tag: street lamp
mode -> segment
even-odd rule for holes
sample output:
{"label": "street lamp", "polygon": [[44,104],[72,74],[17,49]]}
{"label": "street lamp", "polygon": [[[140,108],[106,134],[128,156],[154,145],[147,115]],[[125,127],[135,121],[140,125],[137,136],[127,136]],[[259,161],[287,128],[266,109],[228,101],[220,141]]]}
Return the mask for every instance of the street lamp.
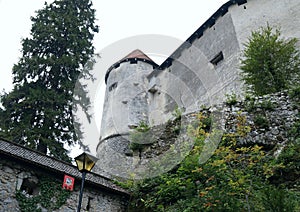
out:
{"label": "street lamp", "polygon": [[77,212],[80,212],[81,207],[82,199],[84,184],[86,173],[91,171],[91,170],[94,166],[98,159],[95,157],[84,152],[80,155],[76,157],[75,156],[75,161],[77,165],[78,170],[81,172],[82,172],[82,180],[80,192],[79,199],[78,207],[77,208]]}

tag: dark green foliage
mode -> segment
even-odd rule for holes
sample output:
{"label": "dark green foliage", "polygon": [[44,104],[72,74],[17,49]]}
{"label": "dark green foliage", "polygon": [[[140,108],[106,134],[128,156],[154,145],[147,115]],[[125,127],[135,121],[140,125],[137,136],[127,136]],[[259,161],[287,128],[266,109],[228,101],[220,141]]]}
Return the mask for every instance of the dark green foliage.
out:
{"label": "dark green foliage", "polygon": [[[275,169],[282,167],[273,157],[265,153],[260,146],[240,147],[237,146],[237,139],[244,136],[245,132],[249,132],[249,127],[245,125],[245,119],[240,115],[237,120],[237,132],[224,135],[222,141],[212,157],[204,164],[199,164],[199,157],[203,150],[204,144],[204,140],[208,133],[204,130],[202,121],[209,118],[200,113],[197,117],[201,121],[197,127],[193,127],[189,130],[195,138],[195,146],[188,156],[174,169],[157,177],[136,182],[129,181],[122,185],[127,185],[131,190],[133,195],[131,205],[128,211],[265,211],[275,208],[284,211],[296,211],[297,205],[294,197],[298,192],[283,192],[278,188],[270,184],[269,180],[273,175]],[[272,190],[272,194],[268,196],[266,193]],[[267,192],[266,188],[270,188]]]}
{"label": "dark green foliage", "polygon": [[263,115],[259,114],[254,117],[254,122],[257,127],[261,128],[265,128],[265,129],[269,127],[269,123],[268,119]]}
{"label": "dark green foliage", "polygon": [[255,98],[251,95],[249,95],[249,94],[245,96],[245,102],[244,100],[245,108],[248,112],[252,112],[253,110],[257,108],[257,106]]}
{"label": "dark green foliage", "polygon": [[243,58],[241,62],[242,77],[246,84],[254,94],[261,95],[280,91],[288,88],[296,83],[299,83],[300,65],[299,52],[296,48],[297,39],[295,38],[287,40],[281,38],[281,34],[278,29],[274,30],[268,25],[266,27],[262,27],[260,30],[253,32],[247,43],[245,44],[245,48]]}
{"label": "dark green foliage", "polygon": [[211,116],[207,116],[203,118],[202,123],[202,128],[206,131],[204,132],[209,132],[209,131],[211,128],[212,124],[212,120]]}
{"label": "dark green foliage", "polygon": [[92,42],[94,33],[98,31],[98,26],[95,25],[95,10],[91,9],[92,4],[90,0],[56,0],[49,4],[45,3],[45,7],[37,12],[36,17],[32,17],[32,25],[30,37],[22,40],[22,56],[19,61],[13,68],[13,80],[14,86],[13,90],[9,93],[2,95],[1,100],[3,108],[0,112],[1,124],[0,122],[1,135],[5,138],[56,157],[63,160],[69,161],[66,148],[64,150],[64,144],[71,145],[80,142],[81,134],[74,131],[80,132],[80,124],[73,119],[73,109],[79,104],[89,119],[88,110],[90,101],[84,85],[77,84],[77,95],[74,95],[75,85],[80,75],[87,79],[92,79],[90,72],[91,67],[84,67],[86,63],[93,59],[94,49]]}
{"label": "dark green foliage", "polygon": [[39,212],[43,210],[39,207],[41,206],[49,211],[51,211],[59,209],[66,201],[69,197],[70,195],[70,191],[61,188],[61,183],[50,178],[45,177],[41,177],[39,180],[39,184],[38,185],[40,189],[40,191],[38,195],[34,196],[28,196],[20,191],[19,189],[16,193],[16,198],[18,201],[20,208],[22,212]]}
{"label": "dark green foliage", "polygon": [[300,134],[300,121],[299,121],[294,124],[294,125],[290,131],[289,130],[290,139],[289,143],[285,145],[277,160],[285,166],[283,166],[276,170],[276,174],[274,177],[274,181],[278,184],[283,184],[287,186],[287,187],[296,188],[300,189]]}
{"label": "dark green foliage", "polygon": [[299,201],[299,194],[288,190],[283,188],[278,188],[274,186],[268,185],[266,185],[262,190],[262,202],[265,211],[280,212],[291,212],[296,211],[296,208],[300,206]]}
{"label": "dark green foliage", "polygon": [[289,95],[294,101],[299,103],[300,101],[300,86],[297,86],[293,87],[293,88],[289,90]]}
{"label": "dark green foliage", "polygon": [[204,125],[202,122],[207,118],[203,114],[199,114],[198,117],[200,121],[197,127],[190,127],[190,134],[196,137],[194,147],[188,156],[174,169],[157,177],[135,182],[131,181],[124,183],[131,191],[133,195],[131,205],[127,211],[176,211],[180,212],[207,211],[298,211],[300,206],[298,198],[300,192],[283,189],[270,183],[269,179],[273,177],[275,170],[282,168],[282,164],[273,157],[265,152],[262,147],[256,145],[247,147],[243,147],[237,146],[237,141],[240,137],[244,137],[245,133],[249,132],[249,126],[246,126],[245,116],[240,115],[237,118],[237,132],[229,134],[224,134],[222,140],[217,149],[210,159],[204,164],[199,164],[199,158],[204,148],[204,140],[208,133],[203,129]]}
{"label": "dark green foliage", "polygon": [[145,144],[147,144],[151,143],[152,135],[150,131],[149,132],[150,128],[145,122],[141,121],[139,125],[130,135],[130,140],[131,140],[129,148],[134,151],[139,150],[137,151],[141,151],[145,146]]}

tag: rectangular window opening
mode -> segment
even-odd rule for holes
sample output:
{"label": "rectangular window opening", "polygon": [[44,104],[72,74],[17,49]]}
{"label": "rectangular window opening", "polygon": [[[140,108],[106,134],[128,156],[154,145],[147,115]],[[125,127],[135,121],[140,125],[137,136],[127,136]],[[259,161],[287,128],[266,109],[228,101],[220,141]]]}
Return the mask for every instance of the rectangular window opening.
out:
{"label": "rectangular window opening", "polygon": [[213,65],[217,65],[218,63],[224,59],[224,57],[222,51],[221,51],[211,60],[210,61]]}

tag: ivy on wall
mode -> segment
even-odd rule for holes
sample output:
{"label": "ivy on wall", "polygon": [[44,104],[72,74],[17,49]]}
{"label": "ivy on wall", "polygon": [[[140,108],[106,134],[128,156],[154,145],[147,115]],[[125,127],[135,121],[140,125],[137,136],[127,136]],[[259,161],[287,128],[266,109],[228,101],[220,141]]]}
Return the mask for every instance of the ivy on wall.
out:
{"label": "ivy on wall", "polygon": [[56,181],[48,177],[40,177],[39,180],[38,186],[40,190],[38,194],[36,195],[30,195],[27,193],[21,190],[17,190],[16,193],[16,198],[19,204],[19,206],[22,212],[41,212],[43,208],[49,210],[47,211],[51,211],[59,209],[66,201],[69,197],[71,192],[67,190],[62,188],[60,184]]}

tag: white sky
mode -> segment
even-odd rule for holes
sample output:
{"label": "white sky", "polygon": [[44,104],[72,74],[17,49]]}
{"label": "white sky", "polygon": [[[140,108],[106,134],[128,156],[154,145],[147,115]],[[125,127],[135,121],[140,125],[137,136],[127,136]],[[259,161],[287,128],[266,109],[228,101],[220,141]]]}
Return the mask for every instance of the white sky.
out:
{"label": "white sky", "polygon": [[[220,7],[228,0],[188,0],[184,1],[164,0],[153,0],[149,1],[137,0],[129,0],[125,1],[121,0],[93,0],[94,6],[96,10],[97,19],[97,23],[100,27],[100,32],[95,36],[94,43],[97,53],[106,47],[122,39],[138,35],[149,34],[156,34],[175,37],[180,40],[184,41],[199,27]],[[21,43],[21,39],[29,36],[31,25],[30,16],[35,16],[34,11],[43,8],[44,0],[0,0],[0,24],[1,28],[0,41],[0,71],[1,75],[0,86],[0,90],[10,91],[12,88],[12,75],[11,75],[13,64],[17,63],[20,56]],[[179,46],[171,46],[169,52],[171,53]],[[91,147],[92,153],[94,153],[95,143]],[[46,2],[53,2],[49,0]]]}

